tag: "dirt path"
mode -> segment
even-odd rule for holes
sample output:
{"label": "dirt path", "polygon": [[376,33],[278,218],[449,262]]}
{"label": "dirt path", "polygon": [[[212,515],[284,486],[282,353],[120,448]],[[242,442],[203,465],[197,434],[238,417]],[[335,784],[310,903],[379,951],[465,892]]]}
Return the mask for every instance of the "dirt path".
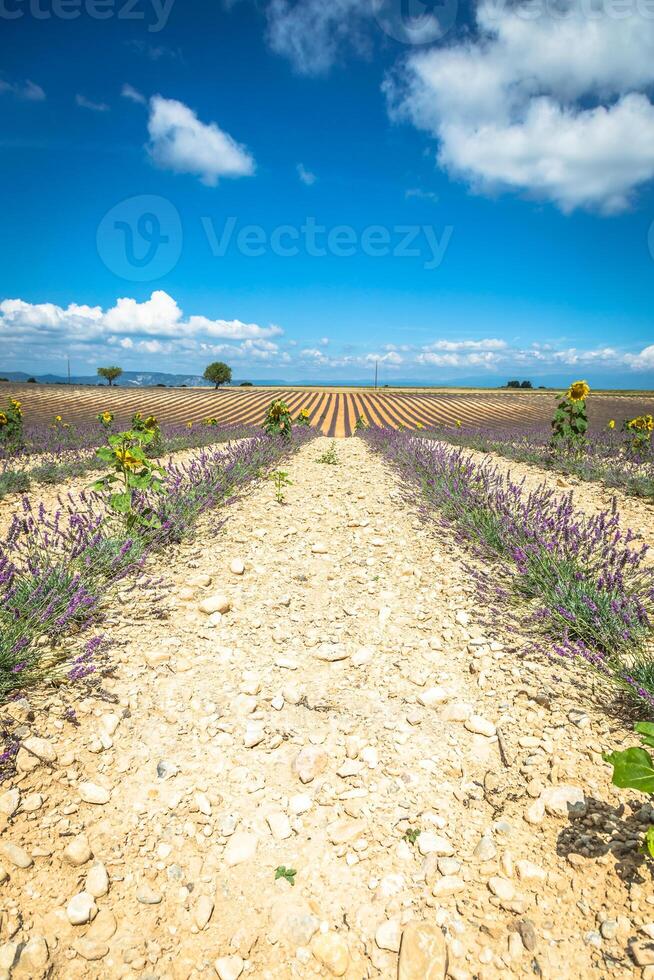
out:
{"label": "dirt path", "polygon": [[[170,553],[157,571],[172,579],[167,620],[152,619],[146,600],[127,593],[107,626],[116,644],[117,676],[107,684],[117,703],[81,702],[77,730],[56,721],[56,713],[39,711],[38,726],[47,741],[31,741],[18,757],[20,776],[0,797],[0,977],[135,978],[166,980],[315,977],[396,978],[403,980],[435,980],[446,975],[455,980],[542,976],[548,978],[653,977],[654,967],[637,968],[626,951],[629,939],[640,962],[653,965],[654,907],[636,848],[641,819],[610,784],[598,752],[625,739],[624,727],[588,705],[583,687],[557,685],[558,665],[519,653],[522,640],[482,626],[461,550],[436,527],[419,522],[394,474],[357,439],[336,443],[338,466],[316,462],[331,442],[321,438],[301,450],[286,466],[292,482],[284,507],[274,504],[272,484],[258,485],[228,510],[226,526]],[[232,608],[221,617],[200,610],[226,606],[216,596],[226,596]],[[25,720],[29,707],[19,703],[10,712]],[[295,871],[292,881],[274,874],[281,866]]]}

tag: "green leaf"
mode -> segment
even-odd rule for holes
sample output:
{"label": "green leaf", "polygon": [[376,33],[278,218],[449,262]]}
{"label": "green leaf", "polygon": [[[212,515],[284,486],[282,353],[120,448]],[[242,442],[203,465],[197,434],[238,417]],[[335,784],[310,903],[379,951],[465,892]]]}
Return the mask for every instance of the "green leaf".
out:
{"label": "green leaf", "polygon": [[646,832],[643,843],[642,853],[654,858],[654,826],[650,826]]}
{"label": "green leaf", "polygon": [[127,493],[123,493],[119,494],[113,494],[110,498],[110,504],[113,510],[119,513],[129,513],[131,509],[131,494]]}
{"label": "green leaf", "polygon": [[295,884],[295,877],[297,873],[296,869],[288,868],[284,867],[286,866],[279,866],[275,871],[275,880],[281,878],[285,878],[293,887]]}
{"label": "green leaf", "polygon": [[611,764],[614,769],[612,783],[622,788],[632,788],[648,794],[654,793],[654,763],[650,755],[644,748],[633,747],[626,750],[604,755],[605,761]]}
{"label": "green leaf", "polygon": [[654,723],[646,722],[639,722],[634,726],[635,730],[641,737],[642,744],[650,747],[654,747]]}

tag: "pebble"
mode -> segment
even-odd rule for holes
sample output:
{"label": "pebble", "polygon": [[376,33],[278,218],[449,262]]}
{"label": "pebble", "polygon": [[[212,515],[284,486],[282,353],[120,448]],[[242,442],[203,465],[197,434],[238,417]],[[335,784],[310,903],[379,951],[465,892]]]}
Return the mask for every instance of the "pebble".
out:
{"label": "pebble", "polygon": [[293,767],[301,782],[306,783],[310,782],[325,770],[328,764],[329,758],[327,752],[318,746],[308,745],[301,749],[294,762]]}
{"label": "pebble", "polygon": [[0,853],[14,866],[22,869],[26,869],[32,866],[33,860],[30,854],[22,847],[14,843],[8,841],[0,844]]}
{"label": "pebble", "polygon": [[98,861],[93,864],[87,875],[85,889],[89,894],[96,898],[106,895],[109,890],[109,878],[105,865]]}
{"label": "pebble", "polygon": [[432,896],[439,897],[455,894],[465,889],[466,885],[463,879],[455,875],[446,875],[437,880],[432,889]]}
{"label": "pebble", "polygon": [[224,851],[223,857],[226,864],[231,867],[252,859],[256,852],[258,844],[258,838],[253,834],[242,830],[234,833],[229,839]]}
{"label": "pebble", "polygon": [[140,904],[147,905],[157,905],[161,903],[162,899],[162,894],[150,885],[148,881],[142,881],[139,886],[136,895],[137,900]]}
{"label": "pebble", "polygon": [[438,856],[448,857],[454,854],[454,848],[451,842],[445,838],[430,831],[422,831],[417,839],[417,845],[419,850],[422,855],[435,854]]}
{"label": "pebble", "polygon": [[231,601],[224,595],[217,594],[204,599],[199,603],[198,607],[201,612],[207,615],[218,613],[222,615],[228,612],[231,608]]}
{"label": "pebble", "polygon": [[83,782],[79,784],[79,794],[82,801],[90,804],[103,805],[109,802],[111,795],[109,790],[90,782]]}
{"label": "pebble", "polygon": [[487,883],[490,891],[497,897],[504,901],[510,901],[514,898],[515,892],[514,885],[508,879],[497,876],[492,876]]}
{"label": "pebble", "polygon": [[419,703],[425,707],[434,707],[443,703],[449,699],[449,693],[443,687],[434,686],[425,689],[418,694],[417,699]]}
{"label": "pebble", "polygon": [[654,965],[654,942],[645,940],[636,940],[629,945],[629,952],[637,966],[644,967]]}
{"label": "pebble", "polygon": [[105,943],[95,940],[89,939],[85,937],[76,941],[73,947],[80,957],[88,961],[97,961],[104,958],[109,953],[109,946]]}
{"label": "pebble", "polygon": [[477,844],[473,853],[475,858],[481,862],[485,862],[494,859],[497,853],[497,849],[492,839],[487,836],[483,836]]}
{"label": "pebble", "polygon": [[245,571],[245,566],[244,562],[240,559],[234,559],[230,564],[230,569],[231,573],[237,576],[242,576]]}
{"label": "pebble", "polygon": [[346,647],[340,644],[321,644],[314,652],[315,658],[321,661],[333,663],[345,660],[349,658],[350,654]]}
{"label": "pebble", "polygon": [[29,939],[22,949],[19,962],[12,975],[17,978],[27,977],[31,980],[47,976],[49,972],[48,967],[50,959],[50,955],[46,938],[36,936]]}
{"label": "pebble", "polygon": [[283,812],[274,812],[265,817],[274,839],[279,841],[287,839],[292,836],[292,829],[288,817]]}
{"label": "pebble", "polygon": [[327,546],[323,542],[318,542],[311,546],[311,552],[314,554],[327,554],[328,552]]}
{"label": "pebble", "polygon": [[0,814],[10,817],[15,813],[18,808],[20,801],[20,792],[18,788],[13,788],[0,795]]}
{"label": "pebble", "polygon": [[212,898],[206,895],[201,895],[197,900],[194,911],[194,920],[199,930],[203,930],[209,922],[213,913],[214,907],[214,902]]}
{"label": "pebble", "polygon": [[[448,955],[446,942],[442,930],[435,924],[419,921],[407,923],[402,933],[398,967],[397,980],[444,980],[448,970]],[[450,972],[450,978],[454,975]]]}
{"label": "pebble", "polygon": [[88,839],[85,835],[80,835],[72,839],[65,848],[63,852],[64,859],[70,864],[74,866],[81,866],[90,860],[93,855]]}
{"label": "pebble", "polygon": [[66,908],[67,917],[71,924],[76,925],[82,925],[92,921],[99,911],[92,895],[84,891],[82,891],[71,898]]}
{"label": "pebble", "polygon": [[583,815],[586,810],[584,791],[579,787],[571,785],[561,784],[555,786],[547,787],[542,793],[540,798],[547,813],[552,816],[567,817],[572,814]]}
{"label": "pebble", "polygon": [[496,726],[490,721],[478,715],[473,714],[464,723],[465,727],[469,732],[489,737],[496,735]]}
{"label": "pebble", "polygon": [[354,666],[359,667],[371,662],[374,655],[372,650],[368,647],[363,646],[358,648],[351,656],[351,662]]}
{"label": "pebble", "polygon": [[265,739],[265,731],[263,722],[257,721],[251,721],[247,723],[243,739],[243,743],[246,748],[253,748],[260,744]]}
{"label": "pebble", "polygon": [[215,960],[214,965],[215,970],[220,980],[238,980],[242,973],[244,968],[244,961],[239,955],[231,955],[222,957]]}
{"label": "pebble", "polygon": [[464,722],[469,718],[472,712],[472,707],[468,704],[461,702],[452,702],[444,707],[441,716],[445,721]]}
{"label": "pebble", "polygon": [[393,952],[399,952],[402,932],[400,923],[398,919],[392,919],[384,921],[380,924],[375,933],[375,942],[379,948]]}
{"label": "pebble", "polygon": [[346,942],[341,936],[333,932],[320,933],[316,934],[311,943],[311,951],[314,957],[335,976],[344,976],[349,966],[349,950]]}
{"label": "pebble", "polygon": [[32,755],[42,761],[50,763],[54,763],[57,758],[57,752],[54,746],[46,739],[33,736],[23,740],[22,747]]}

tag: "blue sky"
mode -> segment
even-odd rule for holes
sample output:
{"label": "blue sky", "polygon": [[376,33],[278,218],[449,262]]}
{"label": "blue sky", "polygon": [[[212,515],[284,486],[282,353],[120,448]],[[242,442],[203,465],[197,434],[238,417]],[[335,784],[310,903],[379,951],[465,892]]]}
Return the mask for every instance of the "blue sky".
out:
{"label": "blue sky", "polygon": [[635,0],[629,16],[614,17],[611,5],[565,0],[565,17],[495,0],[464,7],[448,0],[430,10],[418,0],[240,0],[229,5],[175,0],[5,0],[0,5],[0,174],[2,181],[0,257],[0,369],[64,373],[66,355],[79,375],[110,361],[131,370],[201,371],[209,360],[226,359],[238,377],[301,379],[369,379],[378,359],[383,380],[503,382],[514,376],[557,385],[580,375],[593,383],[654,388],[653,290],[654,222],[654,21]]}

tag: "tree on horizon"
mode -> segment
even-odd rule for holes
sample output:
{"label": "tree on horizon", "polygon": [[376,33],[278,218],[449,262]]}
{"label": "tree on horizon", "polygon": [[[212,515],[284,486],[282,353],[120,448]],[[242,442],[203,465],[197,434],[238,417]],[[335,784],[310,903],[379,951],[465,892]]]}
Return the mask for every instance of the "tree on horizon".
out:
{"label": "tree on horizon", "polygon": [[107,367],[98,367],[97,372],[98,376],[107,380],[109,385],[112,386],[115,380],[117,380],[123,373],[123,369],[116,366],[111,366]]}
{"label": "tree on horizon", "polygon": [[221,385],[232,382],[232,372],[230,367],[223,362],[217,362],[213,362],[206,367],[203,376],[204,379],[213,383],[216,389]]}

